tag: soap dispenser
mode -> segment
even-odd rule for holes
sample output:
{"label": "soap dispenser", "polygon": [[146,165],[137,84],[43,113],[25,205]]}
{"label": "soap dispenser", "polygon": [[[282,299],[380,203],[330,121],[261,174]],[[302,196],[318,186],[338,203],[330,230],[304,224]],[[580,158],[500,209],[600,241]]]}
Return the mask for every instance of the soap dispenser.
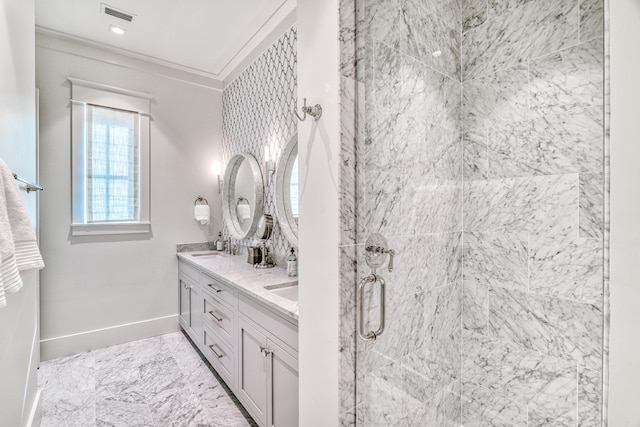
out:
{"label": "soap dispenser", "polygon": [[223,241],[221,232],[219,232],[218,238],[215,242],[216,250],[219,251],[223,251],[224,249],[224,241]]}
{"label": "soap dispenser", "polygon": [[291,248],[291,252],[287,259],[287,275],[290,277],[296,277],[298,273],[297,260],[297,258],[294,252],[294,248]]}

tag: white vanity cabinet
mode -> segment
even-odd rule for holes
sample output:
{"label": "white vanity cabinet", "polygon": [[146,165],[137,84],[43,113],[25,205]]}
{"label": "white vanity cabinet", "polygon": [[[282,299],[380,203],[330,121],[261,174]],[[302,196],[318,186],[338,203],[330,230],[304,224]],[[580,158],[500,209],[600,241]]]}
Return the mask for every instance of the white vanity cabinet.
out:
{"label": "white vanity cabinet", "polygon": [[198,269],[192,264],[179,259],[179,300],[180,307],[179,320],[180,324],[259,425],[263,427],[298,427],[298,337],[297,320],[275,310],[247,291],[223,282],[215,277],[206,269]]}
{"label": "white vanity cabinet", "polygon": [[200,306],[202,305],[200,288],[199,283],[199,272],[190,266],[181,264],[179,271],[179,322],[183,329],[188,332],[196,344],[200,345],[202,341],[201,335],[202,327],[202,317],[198,314]]}
{"label": "white vanity cabinet", "polygon": [[296,427],[298,423],[298,371],[297,348],[297,326],[286,319],[271,312],[254,300],[240,295],[239,300],[239,360],[238,397],[260,425],[280,427]]}

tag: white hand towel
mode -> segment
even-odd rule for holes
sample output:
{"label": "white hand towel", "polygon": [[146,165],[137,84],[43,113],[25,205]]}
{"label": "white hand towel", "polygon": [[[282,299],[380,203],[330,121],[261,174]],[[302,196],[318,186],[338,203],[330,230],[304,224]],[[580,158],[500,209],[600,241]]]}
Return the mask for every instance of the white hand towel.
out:
{"label": "white hand towel", "polygon": [[34,269],[40,269],[45,267],[37,245],[36,236],[18,185],[8,167],[2,159],[0,159],[0,282],[0,307],[6,306],[5,294],[17,292],[23,285],[19,272]]}
{"label": "white hand towel", "polygon": [[242,204],[238,204],[237,207],[237,215],[239,222],[243,222],[251,217],[250,207],[248,203],[244,203]]}
{"label": "white hand towel", "polygon": [[194,208],[194,214],[195,220],[200,222],[203,226],[209,224],[210,220],[210,210],[208,205],[195,205]]}

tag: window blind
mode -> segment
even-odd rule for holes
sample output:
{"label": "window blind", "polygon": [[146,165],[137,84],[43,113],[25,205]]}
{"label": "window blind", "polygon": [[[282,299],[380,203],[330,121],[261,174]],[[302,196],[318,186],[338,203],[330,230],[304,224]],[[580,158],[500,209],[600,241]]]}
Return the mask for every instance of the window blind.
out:
{"label": "window blind", "polygon": [[138,113],[91,105],[87,105],[86,115],[87,119],[86,144],[85,150],[87,158],[85,162],[86,172],[86,211],[85,216],[87,223],[104,222],[131,222],[140,220],[139,199],[139,117]]}

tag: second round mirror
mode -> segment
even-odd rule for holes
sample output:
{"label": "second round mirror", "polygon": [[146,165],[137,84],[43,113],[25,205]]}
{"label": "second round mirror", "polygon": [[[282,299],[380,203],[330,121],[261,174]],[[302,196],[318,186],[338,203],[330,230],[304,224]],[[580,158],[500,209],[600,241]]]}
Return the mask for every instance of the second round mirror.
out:
{"label": "second round mirror", "polygon": [[289,242],[294,246],[298,246],[298,150],[297,135],[294,135],[288,142],[282,152],[278,161],[275,185],[276,209],[279,224],[282,232]]}

